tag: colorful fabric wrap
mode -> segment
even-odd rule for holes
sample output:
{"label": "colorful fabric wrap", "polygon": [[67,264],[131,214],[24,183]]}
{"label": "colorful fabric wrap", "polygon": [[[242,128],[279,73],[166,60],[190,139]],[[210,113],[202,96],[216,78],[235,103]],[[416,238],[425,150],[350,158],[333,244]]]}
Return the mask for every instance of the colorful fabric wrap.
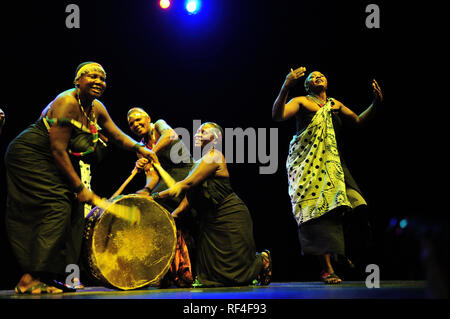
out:
{"label": "colorful fabric wrap", "polygon": [[299,225],[309,220],[317,218],[338,207],[343,206],[354,207],[348,197],[344,176],[344,171],[340,160],[332,118],[332,99],[329,99],[325,105],[318,110],[305,130],[294,137],[290,143],[289,152],[286,164],[289,188],[289,194],[291,201],[293,215]]}
{"label": "colorful fabric wrap", "polygon": [[86,151],[82,152],[72,152],[69,148],[68,152],[72,155],[79,157],[85,156],[94,152],[95,150],[95,146],[100,138],[98,133],[99,127],[96,123],[90,122],[89,129],[81,123],[73,119],[69,118],[53,118],[43,117],[43,122],[49,131],[51,125],[59,125],[63,126],[72,125],[78,128],[87,133],[92,134],[93,140],[92,138],[93,145],[89,147]]}

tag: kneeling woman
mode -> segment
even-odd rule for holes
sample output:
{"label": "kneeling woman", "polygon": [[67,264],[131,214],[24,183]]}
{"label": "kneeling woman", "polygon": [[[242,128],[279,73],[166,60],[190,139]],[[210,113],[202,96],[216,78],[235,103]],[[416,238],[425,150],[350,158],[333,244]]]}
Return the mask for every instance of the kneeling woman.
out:
{"label": "kneeling woman", "polygon": [[200,221],[200,229],[197,241],[196,268],[197,281],[200,286],[237,286],[251,284],[256,278],[261,286],[270,284],[272,267],[270,253],[267,249],[261,253],[257,253],[253,237],[253,223],[247,207],[243,201],[234,193],[229,180],[229,174],[224,155],[216,147],[222,138],[222,129],[217,124],[209,122],[200,126],[195,136],[195,146],[203,148],[203,156],[196,164],[188,176],[166,191],[152,194],[154,198],[178,197],[182,194],[186,194],[179,207],[171,214],[176,217],[190,206],[198,210]]}

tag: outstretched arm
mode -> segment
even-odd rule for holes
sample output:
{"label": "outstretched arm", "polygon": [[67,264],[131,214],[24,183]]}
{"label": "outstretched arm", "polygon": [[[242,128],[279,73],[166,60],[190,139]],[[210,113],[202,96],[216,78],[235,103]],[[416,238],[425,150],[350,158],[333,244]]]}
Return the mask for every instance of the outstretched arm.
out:
{"label": "outstretched arm", "polygon": [[137,142],[126,134],[121,130],[117,126],[113,121],[110,116],[105,107],[102,103],[96,100],[96,104],[98,107],[99,113],[98,120],[99,124],[103,127],[113,140],[119,146],[124,149],[133,150],[133,147]]}
{"label": "outstretched arm", "polygon": [[135,149],[137,142],[126,134],[121,130],[116,125],[111,118],[104,105],[100,102],[96,100],[96,104],[98,107],[99,112],[98,121],[100,125],[105,129],[116,144],[117,144],[122,148],[128,150],[133,150],[145,157],[153,160],[157,161],[155,153],[151,150],[143,146]]}
{"label": "outstretched arm", "polygon": [[383,95],[380,87],[376,80],[374,79],[372,83],[373,93],[374,96],[371,105],[364,111],[359,115],[359,123],[357,124],[364,124],[370,120],[373,116],[377,107],[376,106],[381,103],[383,99]]}
{"label": "outstretched arm", "polygon": [[219,163],[224,162],[223,154],[216,150],[214,150],[209,152],[202,158],[200,162],[190,174],[183,180],[177,183],[171,187],[167,190],[159,193],[160,198],[173,197],[178,197],[180,194],[197,185],[216,172],[219,167]]}
{"label": "outstretched arm", "polygon": [[291,69],[291,72],[287,75],[285,80],[281,88],[280,92],[275,101],[273,105],[272,112],[272,118],[276,121],[282,121],[286,120],[295,115],[298,111],[300,106],[300,102],[298,98],[291,99],[287,104],[286,102],[289,90],[297,81],[300,78],[305,75],[306,68],[301,67],[294,70]]}
{"label": "outstretched arm", "polygon": [[376,107],[379,103],[381,103],[383,99],[383,95],[381,89],[375,79],[374,79],[372,83],[374,98],[370,106],[359,115],[356,114],[351,110],[342,104],[343,103],[338,102],[338,108],[340,108],[340,112],[346,117],[352,120],[355,124],[359,125],[363,125],[367,123],[371,119],[375,113]]}

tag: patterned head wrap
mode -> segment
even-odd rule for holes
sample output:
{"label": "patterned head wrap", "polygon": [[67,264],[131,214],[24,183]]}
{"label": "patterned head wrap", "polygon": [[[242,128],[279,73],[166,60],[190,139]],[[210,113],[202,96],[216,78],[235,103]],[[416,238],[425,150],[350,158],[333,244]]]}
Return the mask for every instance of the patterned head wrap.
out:
{"label": "patterned head wrap", "polygon": [[150,118],[149,114],[144,110],[142,108],[136,107],[134,107],[130,109],[127,114],[127,121],[129,122],[131,118],[137,117],[140,116],[144,116]]}
{"label": "patterned head wrap", "polygon": [[81,77],[81,76],[90,72],[94,72],[95,71],[103,73],[106,78],[106,73],[104,69],[99,63],[93,62],[83,62],[77,67],[74,81],[74,85]]}

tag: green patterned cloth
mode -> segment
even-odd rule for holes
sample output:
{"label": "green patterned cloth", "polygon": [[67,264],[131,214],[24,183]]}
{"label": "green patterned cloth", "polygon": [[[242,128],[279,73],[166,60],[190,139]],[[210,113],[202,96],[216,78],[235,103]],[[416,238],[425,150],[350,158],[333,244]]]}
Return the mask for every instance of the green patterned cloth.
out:
{"label": "green patterned cloth", "polygon": [[345,206],[352,208],[366,203],[362,197],[357,192],[349,193],[354,190],[346,188],[346,184],[343,167],[338,150],[332,116],[332,108],[333,101],[330,97],[324,106],[318,110],[305,130],[293,138],[290,144],[288,157],[286,165],[288,175],[289,191],[294,217],[299,225],[309,220],[317,218],[338,207]]}

